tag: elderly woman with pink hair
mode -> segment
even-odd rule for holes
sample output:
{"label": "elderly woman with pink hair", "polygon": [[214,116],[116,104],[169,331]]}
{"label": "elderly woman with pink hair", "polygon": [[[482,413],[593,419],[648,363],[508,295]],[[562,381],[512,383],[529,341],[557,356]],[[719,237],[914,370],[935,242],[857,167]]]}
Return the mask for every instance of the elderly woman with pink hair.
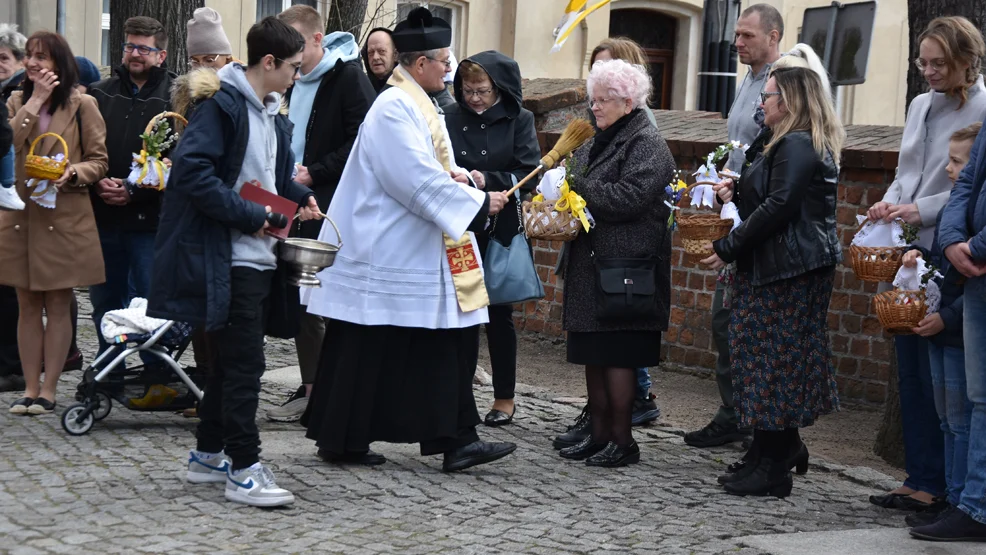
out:
{"label": "elderly woman with pink hair", "polygon": [[571,242],[563,264],[565,278],[563,327],[568,332],[567,361],[584,366],[591,414],[591,434],[582,441],[559,452],[564,459],[583,460],[588,466],[616,467],[639,462],[640,451],[631,434],[631,417],[636,390],[636,368],[657,366],[660,362],[661,333],[667,330],[669,317],[671,234],[667,226],[669,208],[664,203],[664,189],[673,177],[675,163],[666,143],[645,115],[652,82],[643,68],[620,60],[595,62],[588,79],[587,88],[598,131],[595,138],[576,151],[568,162],[570,187],[584,198],[597,225]]}

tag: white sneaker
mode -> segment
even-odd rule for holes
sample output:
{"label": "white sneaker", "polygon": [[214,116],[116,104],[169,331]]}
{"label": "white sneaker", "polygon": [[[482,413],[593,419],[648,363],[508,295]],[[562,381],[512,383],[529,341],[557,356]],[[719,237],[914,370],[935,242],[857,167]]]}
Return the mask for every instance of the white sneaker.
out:
{"label": "white sneaker", "polygon": [[292,493],[277,486],[272,471],[259,463],[237,472],[227,474],[225,496],[227,500],[259,507],[270,507],[286,505],[293,503],[295,499]]}
{"label": "white sneaker", "polygon": [[188,482],[196,484],[211,483],[222,483],[226,482],[227,475],[231,462],[229,457],[223,452],[207,457],[202,453],[194,450],[189,452],[188,468],[186,478]]}
{"label": "white sneaker", "polygon": [[25,209],[25,204],[18,195],[15,186],[11,186],[9,187],[0,187],[0,210],[10,210],[19,211]]}

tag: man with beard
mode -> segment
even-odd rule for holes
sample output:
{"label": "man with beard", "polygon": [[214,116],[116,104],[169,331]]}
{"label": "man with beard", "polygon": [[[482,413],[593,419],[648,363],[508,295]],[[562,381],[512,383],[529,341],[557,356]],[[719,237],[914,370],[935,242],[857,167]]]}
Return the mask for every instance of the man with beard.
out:
{"label": "man with beard", "polygon": [[[168,38],[160,21],[143,16],[130,18],[124,24],[125,38],[123,60],[113,76],[91,86],[88,93],[97,100],[107,128],[106,145],[109,157],[108,174],[90,189],[106,271],[106,283],[89,288],[97,330],[105,312],[126,307],[133,297],[147,297],[150,285],[154,241],[158,224],[162,195],[158,190],[137,187],[125,181],[130,172],[133,154],[141,152],[142,142],[140,136],[153,117],[170,109],[170,89],[175,76],[165,69]],[[108,346],[98,333],[101,353]]]}

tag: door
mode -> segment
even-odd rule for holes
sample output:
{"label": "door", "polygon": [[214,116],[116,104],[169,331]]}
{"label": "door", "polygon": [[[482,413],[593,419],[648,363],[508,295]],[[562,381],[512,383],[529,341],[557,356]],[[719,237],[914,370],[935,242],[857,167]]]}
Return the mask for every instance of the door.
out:
{"label": "door", "polygon": [[650,100],[650,107],[658,109],[670,109],[674,70],[673,64],[678,22],[676,18],[669,16],[657,11],[646,9],[616,9],[611,12],[609,35],[613,37],[626,37],[636,42],[641,46],[646,59],[654,90]]}

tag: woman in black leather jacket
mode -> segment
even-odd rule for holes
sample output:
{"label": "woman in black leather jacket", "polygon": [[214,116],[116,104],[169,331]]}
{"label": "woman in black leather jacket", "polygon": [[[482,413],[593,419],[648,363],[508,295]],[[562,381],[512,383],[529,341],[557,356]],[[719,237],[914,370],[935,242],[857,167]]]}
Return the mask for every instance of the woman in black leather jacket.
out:
{"label": "woman in black leather jacket", "polygon": [[798,456],[802,445],[798,429],[812,425],[818,416],[838,409],[838,393],[828,336],[827,313],[833,286],[834,268],[843,258],[835,224],[839,169],[838,164],[844,132],[817,74],[806,68],[775,69],[762,96],[765,124],[773,134],[763,153],[744,169],[732,200],[731,189],[719,188],[723,201],[735,200],[743,221],[730,235],[712,244],[716,253],[702,262],[714,269],[735,260],[737,269],[730,334],[733,378],[740,393],[736,406],[743,426],[754,428],[761,456],[723,485],[731,494],[788,496],[792,487],[790,460],[806,466],[807,458]]}

